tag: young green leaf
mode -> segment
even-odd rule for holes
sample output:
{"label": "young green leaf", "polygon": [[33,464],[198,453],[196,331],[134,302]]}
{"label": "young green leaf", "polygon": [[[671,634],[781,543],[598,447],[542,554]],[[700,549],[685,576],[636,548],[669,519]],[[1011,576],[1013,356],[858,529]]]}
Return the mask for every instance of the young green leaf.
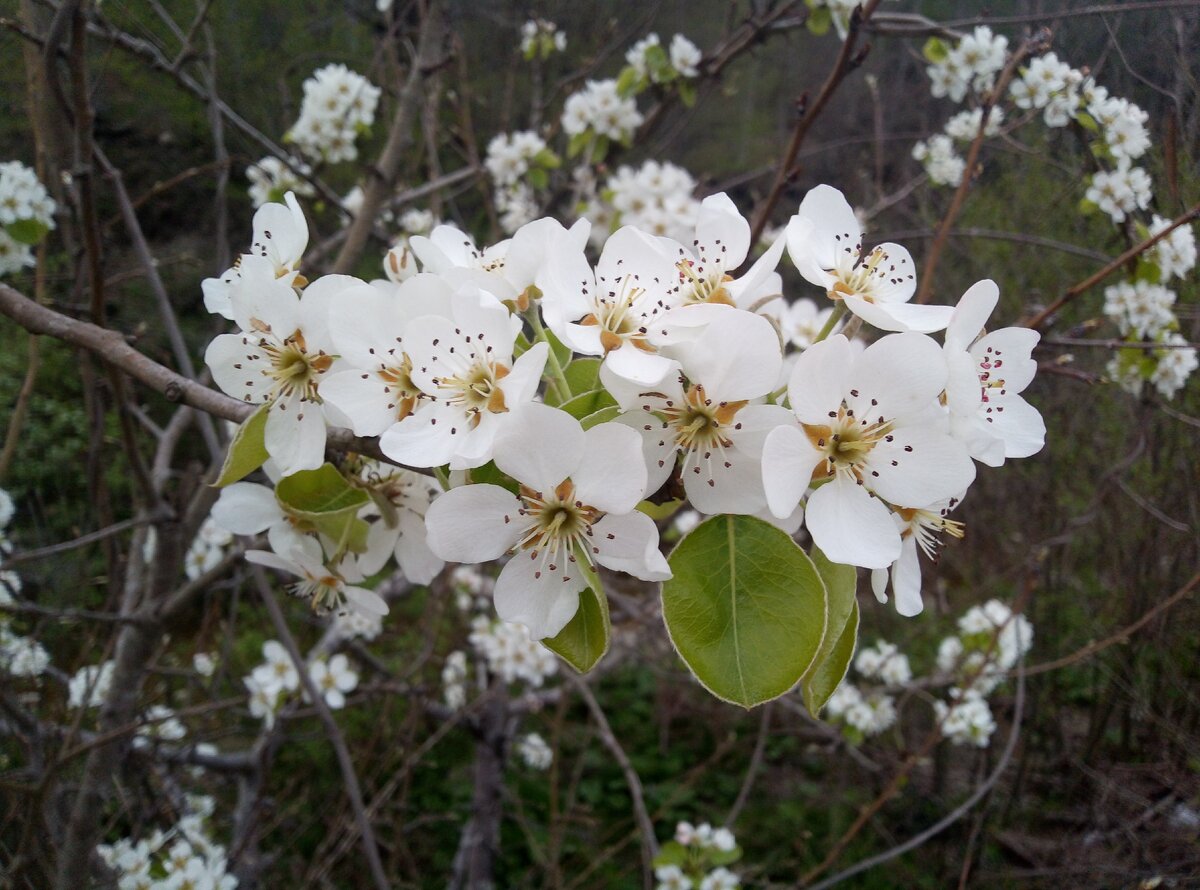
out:
{"label": "young green leaf", "polygon": [[692,673],[713,695],[748,708],[789,692],[812,665],[820,649],[828,620],[827,592],[813,562],[787,534],[769,523],[753,517],[729,515],[710,518],[695,528],[676,547],[669,560],[674,578],[664,583],[662,594],[664,620],[673,643]]}
{"label": "young green leaf", "polygon": [[585,673],[594,667],[608,650],[611,632],[610,615],[606,597],[598,582],[581,592],[579,609],[573,618],[556,636],[542,640],[543,645],[550,649],[581,673]]}
{"label": "young green leaf", "polygon": [[242,479],[262,466],[269,457],[264,441],[267,416],[270,404],[263,404],[240,425],[229,447],[218,478],[213,486],[218,488],[227,486]]}
{"label": "young green leaf", "polygon": [[307,523],[345,549],[365,548],[365,522],[357,517],[358,511],[371,500],[366,492],[351,485],[334,466],[327,463],[315,470],[299,472],[281,479],[276,488],[276,498],[282,509],[295,518]]}

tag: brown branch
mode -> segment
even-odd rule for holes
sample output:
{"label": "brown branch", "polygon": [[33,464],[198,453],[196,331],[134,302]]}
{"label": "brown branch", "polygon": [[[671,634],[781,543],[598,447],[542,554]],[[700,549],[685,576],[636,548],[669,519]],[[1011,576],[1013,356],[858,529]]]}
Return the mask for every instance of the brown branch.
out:
{"label": "brown branch", "polygon": [[[121,333],[67,316],[38,304],[7,285],[0,283],[0,314],[7,315],[31,333],[44,334],[87,350],[130,377],[165,396],[168,401],[189,405],[216,417],[240,423],[252,413],[256,407],[208,388],[152,360],[128,344]],[[377,439],[357,437],[350,430],[334,428],[328,431],[327,442],[329,447],[363,454],[396,466],[402,466],[380,452]],[[425,475],[432,474],[428,469],[403,467]]]}
{"label": "brown branch", "polygon": [[1176,219],[1164,230],[1134,245],[1091,275],[1071,287],[1051,305],[1041,310],[1028,320],[1021,323],[1025,327],[1038,330],[1065,305],[1104,280],[1131,260],[1139,256],[1180,227],[1189,223],[1200,216],[1200,201]]}
{"label": "brown branch", "polygon": [[879,5],[880,0],[869,0],[864,4],[859,6],[852,12],[845,41],[833,66],[814,101],[809,105],[803,96],[799,102],[800,114],[790,140],[780,161],[774,180],[766,197],[756,210],[751,233],[751,243],[756,243],[764,230],[772,212],[787,185],[799,170],[793,166],[801,146],[809,131],[847,75],[860,65],[870,47],[869,43],[859,52],[855,54],[855,46],[863,24],[868,21]]}
{"label": "brown branch", "polygon": [[354,268],[370,236],[377,213],[394,187],[404,155],[412,142],[414,122],[420,105],[422,83],[426,73],[438,63],[435,54],[441,50],[443,31],[443,13],[439,3],[433,2],[426,11],[421,26],[417,49],[406,81],[400,93],[386,143],[376,164],[371,167],[360,210],[353,217],[331,271],[346,275]]}
{"label": "brown branch", "polygon": [[950,231],[965,201],[976,171],[980,152],[985,139],[992,110],[1003,97],[1020,64],[1033,52],[1044,46],[1049,38],[1049,31],[1040,31],[1030,37],[1026,38],[1008,60],[993,88],[983,99],[980,105],[981,112],[979,129],[968,150],[960,182],[949,207],[939,226],[932,245],[925,259],[923,271],[915,299],[915,303],[928,303],[932,293],[934,274],[943,251]]}

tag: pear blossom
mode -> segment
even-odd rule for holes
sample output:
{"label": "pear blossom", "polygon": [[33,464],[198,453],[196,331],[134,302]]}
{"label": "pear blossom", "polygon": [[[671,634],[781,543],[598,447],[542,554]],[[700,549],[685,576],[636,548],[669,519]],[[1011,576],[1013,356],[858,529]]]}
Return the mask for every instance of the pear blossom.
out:
{"label": "pear blossom", "polygon": [[871,573],[872,590],[879,602],[886,603],[888,598],[886,591],[890,581],[895,598],[897,612],[906,617],[915,616],[924,610],[921,594],[921,574],[918,549],[931,561],[936,560],[941,542],[937,534],[943,533],[956,538],[963,538],[964,524],[946,517],[960,503],[961,498],[951,497],[922,508],[895,506],[892,518],[901,535],[901,553],[889,568],[874,568]]}
{"label": "pear blossom", "polygon": [[299,527],[297,522],[283,510],[275,496],[273,488],[255,483],[237,482],[223,488],[212,510],[211,518],[223,528],[236,535],[251,536],[266,531],[271,549],[277,553],[286,552],[295,547],[305,546],[302,542],[307,536]]}
{"label": "pear blossom", "polygon": [[249,709],[251,716],[261,719],[267,729],[273,728],[282,687],[275,684],[265,684],[253,675],[244,677],[242,681],[249,695]]}
{"label": "pear blossom", "polygon": [[672,368],[671,361],[659,353],[650,340],[650,331],[658,316],[677,303],[679,273],[674,258],[663,251],[659,240],[627,225],[608,238],[594,273],[582,250],[557,250],[548,258],[542,307],[546,323],[564,344],[582,355],[604,356],[603,365],[615,375],[637,385],[652,387],[664,380]]}
{"label": "pear blossom", "polygon": [[408,466],[433,467],[449,464],[452,470],[478,467],[490,460],[496,435],[504,427],[511,412],[534,397],[547,359],[548,346],[537,342],[513,362],[514,341],[522,323],[490,294],[468,286],[451,297],[451,317],[426,315],[412,321],[405,330],[405,348],[412,361],[411,379],[426,399],[424,405],[383,432],[379,446],[388,457]]}
{"label": "pear blossom", "polygon": [[1122,223],[1131,212],[1148,208],[1152,195],[1150,175],[1142,168],[1130,166],[1129,160],[1121,160],[1115,170],[1098,172],[1093,176],[1084,197],[1110,216],[1115,223]]}
{"label": "pear blossom", "polygon": [[549,768],[553,760],[553,751],[541,736],[536,733],[529,733],[517,741],[517,752],[526,766],[534,770],[543,771]]}
{"label": "pear blossom", "polygon": [[300,682],[299,674],[291,657],[286,648],[278,640],[268,640],[263,643],[262,650],[265,661],[252,672],[251,676],[262,687],[274,687],[283,692],[294,692],[299,688]]}
{"label": "pear blossom", "polygon": [[364,467],[363,477],[381,514],[368,531],[366,552],[358,556],[358,569],[366,575],[373,575],[382,570],[388,559],[393,557],[407,579],[416,584],[430,584],[445,564],[429,547],[424,517],[431,502],[442,491],[436,481],[429,477],[399,468],[391,468],[372,461]]}
{"label": "pear blossom", "polygon": [[248,561],[298,576],[301,580],[290,586],[293,595],[310,601],[314,610],[318,612],[340,611],[346,609],[382,616],[388,613],[387,604],[373,591],[351,584],[338,572],[326,567],[322,561],[320,546],[310,537],[302,542],[305,546],[297,546],[281,555],[266,551],[250,550],[245,555]]}
{"label": "pear blossom", "polygon": [[315,189],[305,177],[312,174],[311,168],[303,162],[293,158],[287,163],[275,156],[267,156],[246,168],[246,176],[250,182],[249,195],[252,203],[257,209],[270,202],[282,199],[289,191],[301,196],[310,197],[315,196]]}
{"label": "pear blossom", "polygon": [[[1155,245],[1149,253],[1160,269],[1161,280],[1165,282],[1174,277],[1182,279],[1195,267],[1197,260],[1197,246],[1193,226],[1189,224],[1177,227]],[[1168,228],[1172,224],[1169,220],[1154,214],[1149,230],[1151,236],[1158,234]]]}
{"label": "pear blossom", "polygon": [[248,403],[269,405],[264,438],[265,447],[284,475],[320,467],[324,460],[326,424],[319,384],[334,362],[328,328],[329,306],[343,291],[362,282],[341,274],[322,277],[298,295],[290,284],[270,273],[238,278],[232,286],[231,307],[242,333],[220,335],[210,343],[205,356],[216,383],[227,393]]}
{"label": "pear blossom", "polygon": [[880,244],[864,256],[862,227],[849,204],[837,189],[822,184],[809,191],[787,228],[787,250],[800,273],[808,282],[822,287],[832,300],[842,299],[848,309],[868,323],[886,331],[915,331],[925,333],[944,329],[952,310],[944,306],[913,305],[909,303],[916,289],[915,267],[908,251],[899,244]]}
{"label": "pear blossom", "polygon": [[100,664],[81,667],[68,681],[68,706],[72,708],[87,707],[85,708],[99,707],[103,704],[110,690],[114,664],[111,659]]}
{"label": "pear blossom", "polygon": [[427,315],[451,316],[451,288],[443,279],[431,274],[418,274],[397,285],[381,283],[347,288],[338,298],[339,311],[331,314],[329,322],[330,335],[338,360],[321,384],[321,395],[346,417],[355,433],[362,436],[377,436],[412,413],[425,396],[412,379],[412,360],[406,350],[405,332],[412,319]]}
{"label": "pear blossom", "polygon": [[382,91],[365,78],[341,64],[331,64],[318,69],[303,84],[304,95],[299,118],[285,137],[303,153],[314,160],[331,162],[352,161],[357,157],[356,139],[361,132],[368,130],[374,121],[375,111]]}
{"label": "pear blossom", "polygon": [[839,334],[813,345],[798,357],[788,386],[789,404],[800,424],[779,426],[767,435],[762,452],[763,478],[770,510],[777,518],[790,515],[812,481],[819,484],[807,502],[805,521],[815,544],[834,562],[884,569],[900,558],[902,539],[887,503],[901,506],[934,502],[963,492],[975,478],[975,467],[963,445],[948,435],[937,400],[946,385],[947,369],[940,349],[932,339],[912,332],[883,337],[855,358],[848,339]]}
{"label": "pear blossom", "polygon": [[243,262],[249,275],[271,276],[288,285],[303,286],[305,282],[297,270],[308,241],[309,233],[306,219],[293,191],[286,191],[283,203],[263,203],[254,215],[252,243],[248,252],[218,278],[207,278],[202,283],[205,307],[208,311],[231,320],[235,318],[230,300],[234,283],[243,276]]}
{"label": "pear blossom", "polygon": [[518,496],[491,484],[466,485],[447,492],[432,503],[426,516],[431,549],[445,560],[468,563],[489,561],[513,553],[497,579],[494,596],[500,618],[526,625],[535,638],[555,636],[578,610],[579,593],[589,584],[578,560],[626,572],[647,581],[665,580],[671,573],[658,547],[658,532],[650,518],[633,510],[644,494],[647,479],[638,435],[622,424],[602,423],[586,431],[566,412],[530,402],[496,439],[495,464],[522,485]]}
{"label": "pear blossom", "polygon": [[669,55],[672,66],[681,77],[688,78],[696,78],[699,73],[699,65],[702,59],[702,54],[698,47],[684,35],[677,33],[673,37],[669,47]]}
{"label": "pear blossom", "polygon": [[658,490],[679,464],[681,478],[690,503],[699,512],[755,514],[767,508],[760,461],[763,440],[772,429],[791,420],[791,413],[781,406],[749,403],[773,390],[783,364],[775,331],[765,318],[723,305],[697,305],[666,314],[664,322],[677,314],[709,324],[694,329],[701,333],[693,340],[679,334],[663,344],[662,351],[678,356],[681,369],[650,391],[640,391],[601,372],[601,378],[623,407],[632,409],[618,418],[639,433],[648,471],[648,491]]}
{"label": "pear blossom", "polygon": [[999,297],[998,286],[989,279],[974,284],[963,296],[954,310],[946,330],[944,352],[949,375],[946,390],[946,404],[949,410],[951,433],[966,445],[972,457],[990,466],[1001,466],[1006,458],[1028,457],[1040,451],[1044,444],[1045,425],[1039,412],[1020,396],[1036,374],[1037,364],[1030,354],[1041,337],[1037,332],[1024,328],[1006,328],[979,336]]}
{"label": "pear blossom", "polygon": [[346,706],[345,694],[356,689],[358,682],[358,674],[350,668],[346,654],[339,653],[332,656],[328,661],[316,660],[310,663],[309,668],[310,678],[327,705],[332,709],[337,710]]}

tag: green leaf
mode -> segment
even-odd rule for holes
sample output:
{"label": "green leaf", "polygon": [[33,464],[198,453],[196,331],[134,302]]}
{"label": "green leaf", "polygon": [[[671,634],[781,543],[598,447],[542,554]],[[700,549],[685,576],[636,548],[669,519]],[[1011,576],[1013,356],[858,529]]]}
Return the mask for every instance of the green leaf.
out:
{"label": "green leaf", "polygon": [[599,376],[599,370],[603,359],[593,357],[576,359],[564,367],[564,374],[572,393],[586,393],[601,387]]}
{"label": "green leaf", "polygon": [[655,521],[659,521],[667,519],[674,515],[686,502],[682,500],[675,499],[661,503],[656,503],[646,500],[641,501],[635,508],[640,512],[645,514]]}
{"label": "green leaf", "polygon": [[935,37],[930,37],[925,43],[922,48],[922,54],[931,64],[939,64],[945,62],[949,55],[949,48],[945,42],[939,38]]}
{"label": "green leaf", "polygon": [[859,622],[859,613],[856,595],[857,573],[855,567],[831,562],[819,549],[813,546],[811,557],[825,585],[829,603],[829,622],[826,635],[816,660],[802,680],[801,691],[805,705],[813,716],[817,716],[835,690],[845,677],[855,652]]}
{"label": "green leaf", "polygon": [[815,9],[810,13],[806,22],[806,26],[810,32],[815,36],[823,36],[828,33],[832,25],[832,16],[830,11],[826,6],[822,6]]}
{"label": "green leaf", "polygon": [[560,367],[565,367],[571,362],[572,352],[570,348],[561,342],[555,334],[548,329],[544,329],[544,333],[546,341],[558,360]]}
{"label": "green leaf", "polygon": [[490,461],[480,467],[469,470],[471,483],[479,483],[496,485],[505,489],[516,495],[520,484],[505,474],[495,465],[494,461]]}
{"label": "green leaf", "polygon": [[1085,112],[1077,112],[1074,117],[1075,121],[1082,127],[1087,130],[1094,133],[1098,133],[1100,129],[1096,120],[1089,114]]}
{"label": "green leaf", "polygon": [[635,92],[639,82],[640,78],[636,69],[631,66],[627,66],[621,71],[617,81],[617,91],[620,96],[626,97]]}
{"label": "green leaf", "polygon": [[1138,258],[1135,274],[1135,281],[1144,282],[1151,284],[1157,284],[1161,283],[1162,275],[1159,265],[1154,262],[1144,255]]}
{"label": "green leaf", "polygon": [[526,174],[530,185],[537,189],[546,189],[549,183],[549,177],[546,170],[538,167],[531,167]]}
{"label": "green leaf", "polygon": [[697,99],[697,94],[695,86],[692,82],[685,80],[681,80],[678,85],[680,98],[685,107],[689,108],[694,107]]}
{"label": "green leaf", "polygon": [[534,156],[533,161],[536,165],[546,169],[558,169],[561,165],[561,160],[557,154],[548,148],[543,148]]}
{"label": "green leaf", "polygon": [[673,839],[661,845],[659,853],[654,858],[652,864],[655,869],[673,865],[682,867],[686,863],[688,856],[688,849]]}
{"label": "green leaf", "polygon": [[608,152],[610,143],[607,136],[601,135],[597,137],[591,157],[591,163],[596,164],[603,162]]}
{"label": "green leaf", "polygon": [[543,644],[582,674],[592,669],[609,649],[611,631],[610,614],[605,594],[599,588],[598,578],[595,583],[581,592],[579,609],[571,620],[556,636],[542,640]]}
{"label": "green leaf", "polygon": [[[282,479],[276,486],[276,499],[285,512],[300,521],[305,522],[347,549],[357,542],[363,533],[358,523],[366,524],[356,514],[371,500],[366,492],[351,485],[333,465],[326,463],[316,470],[302,471]],[[360,540],[365,549],[365,536]]]}
{"label": "green leaf", "polygon": [[40,243],[50,230],[48,225],[36,219],[29,218],[15,221],[4,228],[10,236],[19,243],[32,246]]}
{"label": "green leaf", "polygon": [[213,487],[225,487],[244,478],[262,466],[269,457],[264,441],[267,416],[271,403],[262,405],[241,424],[230,445],[219,475]]}
{"label": "green leaf", "polygon": [[575,396],[558,406],[573,417],[580,421],[604,409],[615,407],[617,402],[606,390],[598,389]]}
{"label": "green leaf", "polygon": [[620,407],[616,405],[611,405],[595,412],[581,419],[581,424],[584,430],[587,430],[602,423],[613,421],[622,413]]}
{"label": "green leaf", "polygon": [[590,142],[594,135],[590,129],[577,134],[573,135],[569,141],[567,151],[567,157],[573,158],[581,154]]}
{"label": "green leaf", "polygon": [[712,847],[707,850],[708,863],[710,867],[714,867],[725,866],[736,862],[741,859],[743,852],[740,846],[735,845],[733,849],[725,851]]}
{"label": "green leaf", "polygon": [[1086,216],[1090,216],[1096,214],[1099,210],[1099,206],[1094,202],[1084,197],[1079,203],[1078,208],[1081,215]]}
{"label": "green leaf", "polygon": [[787,534],[765,521],[749,516],[716,516],[700,524],[677,545],[669,560],[674,577],[664,583],[662,593],[664,620],[673,643],[692,673],[713,695],[748,708],[780,696],[792,689],[814,662],[826,631],[828,609],[826,589],[811,559]]}

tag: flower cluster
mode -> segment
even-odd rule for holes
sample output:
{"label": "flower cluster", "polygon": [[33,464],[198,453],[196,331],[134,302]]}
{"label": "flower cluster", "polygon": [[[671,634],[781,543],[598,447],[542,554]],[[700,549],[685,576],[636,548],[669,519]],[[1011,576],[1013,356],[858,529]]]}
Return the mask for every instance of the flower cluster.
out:
{"label": "flower cluster", "polygon": [[635,43],[626,53],[625,59],[628,67],[622,74],[620,81],[624,92],[638,93],[652,84],[668,84],[681,79],[692,79],[698,76],[702,54],[698,47],[682,34],[675,34],[668,48],[662,45],[658,34],[650,33]]}
{"label": "flower cluster", "polygon": [[83,666],[68,681],[68,706],[72,708],[92,708],[101,706],[109,693],[115,662],[108,660],[98,665]]}
{"label": "flower cluster", "polygon": [[[251,715],[262,719],[267,729],[272,728],[279,708],[288,697],[300,693],[302,684],[300,675],[290,655],[282,644],[275,640],[266,640],[262,647],[264,660],[242,681],[250,697],[249,707]],[[357,688],[358,674],[351,668],[346,654],[338,653],[327,659],[314,659],[307,664],[310,679],[329,709],[342,709],[345,705],[345,695]]]}
{"label": "flower cluster", "polygon": [[356,138],[372,126],[381,90],[362,76],[340,64],[330,64],[314,72],[303,84],[304,95],[299,117],[285,137],[305,155],[315,160],[333,163],[354,160],[357,156]]}
{"label": "flower cluster", "polygon": [[[596,81],[588,80],[584,88],[572,94],[565,102],[562,117],[562,126],[565,133],[572,138],[576,149],[569,154],[578,154],[585,145],[593,144],[592,140],[602,138],[608,141],[624,144],[631,144],[634,132],[644,119],[637,109],[635,98],[621,95],[616,79]],[[602,152],[596,148],[592,153],[592,159],[597,161]]]}
{"label": "flower cluster", "polygon": [[315,193],[313,186],[305,177],[311,174],[311,167],[298,159],[290,159],[287,163],[273,156],[267,156],[247,168],[246,175],[250,182],[249,195],[254,207],[257,208],[272,202],[282,202],[289,191],[303,197],[312,197]]}
{"label": "flower cluster", "polygon": [[622,164],[608,178],[597,194],[592,194],[582,214],[591,221],[593,243],[602,246],[605,239],[621,226],[628,225],[649,233],[684,241],[694,227],[701,203],[692,196],[698,184],[687,170],[671,163],[648,160],[637,168]]}
{"label": "flower cluster", "polygon": [[527,628],[519,624],[491,620],[487,616],[479,615],[473,620],[468,640],[476,652],[485,662],[490,673],[507,683],[522,682],[533,688],[538,688],[558,672],[558,661],[552,653],[533,638]]}
{"label": "flower cluster", "polygon": [[553,751],[541,736],[536,733],[529,733],[520,738],[516,745],[516,750],[522,761],[528,768],[540,771],[548,770],[553,761]]}
{"label": "flower cluster", "polygon": [[166,832],[157,829],[150,836],[137,841],[125,837],[111,844],[100,844],[95,851],[117,878],[117,885],[124,890],[180,890],[184,888],[215,890],[234,890],[238,884],[237,879],[227,872],[227,858],[225,848],[212,840],[206,823],[215,810],[212,797],[188,795],[186,799],[187,809],[176,825]]}
{"label": "flower cluster", "polygon": [[35,261],[32,248],[55,226],[53,215],[57,207],[34,171],[18,161],[0,162],[0,277],[34,265]]}
{"label": "flower cluster", "polygon": [[739,877],[727,867],[741,858],[742,852],[732,832],[726,827],[715,828],[706,822],[694,827],[690,822],[679,822],[676,827],[673,839],[664,844],[654,862],[657,890],[733,890],[741,886]]}
{"label": "flower cluster", "polygon": [[987,26],[977,26],[972,33],[965,36],[950,48],[938,40],[931,40],[925,51],[932,63],[927,69],[934,98],[949,97],[953,102],[962,103],[971,92],[981,95],[993,89],[996,76],[1003,68],[1007,58],[1008,38],[995,33]]}
{"label": "flower cluster", "polygon": [[489,143],[485,163],[497,188],[495,199],[497,208],[501,213],[501,226],[505,232],[512,234],[536,217],[538,208],[533,189],[544,189],[549,184],[549,173],[560,165],[559,158],[536,133],[526,131],[495,136]]}
{"label": "flower cluster", "polygon": [[563,52],[566,48],[566,33],[558,29],[554,22],[539,18],[527,20],[522,26],[521,33],[520,51],[528,62],[536,58],[544,61],[556,52]]}
{"label": "flower cluster", "polygon": [[184,567],[186,576],[191,580],[195,580],[218,565],[224,557],[228,547],[233,542],[233,535],[210,516],[202,524],[195,538],[190,545],[185,555]]}
{"label": "flower cluster", "polygon": [[[22,587],[22,580],[15,571],[0,571],[0,671],[14,677],[36,678],[41,676],[50,665],[50,655],[36,639],[18,634],[10,627],[10,616],[6,607],[14,605]],[[5,533],[15,513],[15,504],[7,491],[0,489],[0,557],[6,555],[11,549]]]}

